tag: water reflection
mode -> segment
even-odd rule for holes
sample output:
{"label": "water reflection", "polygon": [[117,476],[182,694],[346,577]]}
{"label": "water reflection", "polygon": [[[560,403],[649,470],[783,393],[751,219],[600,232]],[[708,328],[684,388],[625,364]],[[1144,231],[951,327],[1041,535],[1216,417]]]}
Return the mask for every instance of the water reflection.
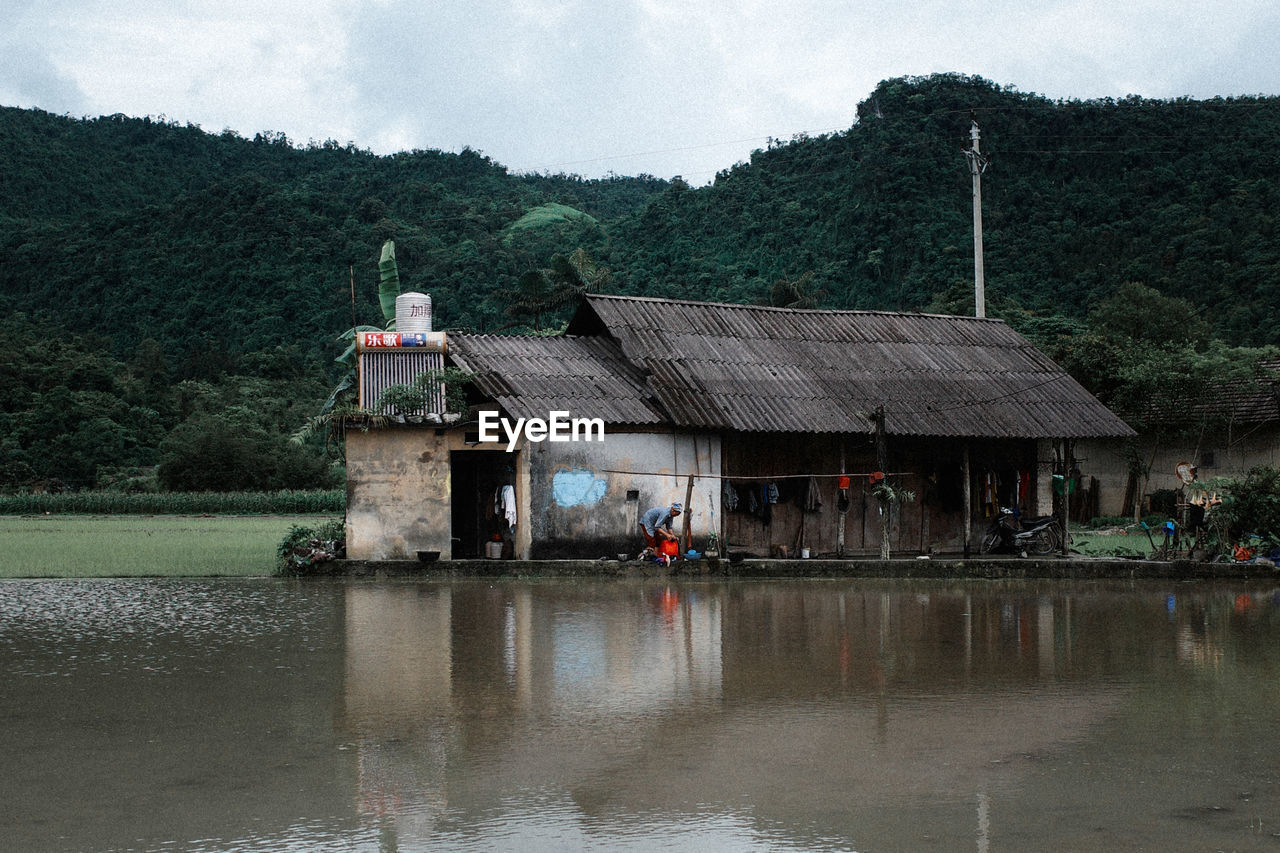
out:
{"label": "water reflection", "polygon": [[22,841],[21,849],[367,850],[546,849],[1092,849],[1139,846],[1173,849],[1265,846],[1280,838],[1280,796],[1276,784],[1280,609],[1276,589],[1256,586],[841,581],[692,583],[576,581],[291,584],[271,582],[0,583],[0,713],[6,724],[0,797],[18,807],[0,822],[0,835]]}

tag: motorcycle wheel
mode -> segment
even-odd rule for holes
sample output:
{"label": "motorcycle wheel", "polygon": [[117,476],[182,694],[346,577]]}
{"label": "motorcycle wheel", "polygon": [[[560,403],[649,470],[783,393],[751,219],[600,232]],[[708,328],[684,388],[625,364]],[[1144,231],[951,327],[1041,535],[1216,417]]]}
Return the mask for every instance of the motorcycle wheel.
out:
{"label": "motorcycle wheel", "polygon": [[1001,538],[998,532],[992,532],[985,535],[981,541],[980,546],[980,553],[992,553],[998,549],[1001,542]]}
{"label": "motorcycle wheel", "polygon": [[1053,552],[1057,546],[1057,538],[1051,529],[1046,527],[1036,531],[1034,535],[1029,538],[1027,542],[1027,549],[1031,552],[1038,555],[1046,555]]}

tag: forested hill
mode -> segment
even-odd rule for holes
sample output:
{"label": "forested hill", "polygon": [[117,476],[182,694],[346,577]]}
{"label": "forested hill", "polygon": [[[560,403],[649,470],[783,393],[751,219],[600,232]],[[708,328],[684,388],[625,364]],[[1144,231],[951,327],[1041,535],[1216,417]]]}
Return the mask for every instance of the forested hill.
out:
{"label": "forested hill", "polygon": [[[376,296],[378,252],[384,240],[395,238],[404,287],[431,292],[443,323],[482,328],[501,322],[503,303],[494,291],[514,285],[522,272],[542,264],[567,241],[592,240],[603,224],[639,209],[667,183],[647,177],[586,181],[574,177],[516,176],[477,152],[418,151],[384,157],[333,142],[297,147],[281,134],[261,134],[250,140],[159,120],[113,116],[80,121],[33,110],[0,109],[0,308],[45,318],[74,331],[92,331],[113,340],[120,355],[151,337],[177,358],[180,375],[197,376],[226,367],[235,356],[298,343],[318,357],[321,343],[335,355],[334,335],[351,325],[351,279],[354,274],[359,322],[380,322]],[[570,216],[542,216],[542,228],[508,230],[531,210],[553,202],[567,207]]]}
{"label": "forested hill", "polygon": [[992,306],[1079,317],[1124,281],[1137,281],[1202,307],[1219,335],[1238,344],[1280,341],[1268,319],[1280,305],[1280,247],[1274,226],[1280,185],[1280,98],[1056,102],[967,77],[943,75],[885,81],[858,107],[859,121],[846,132],[773,144],[699,189],[646,177],[600,180],[514,175],[479,153],[416,152],[384,157],[331,142],[298,147],[280,135],[212,135],[192,126],[119,116],[80,121],[31,110],[0,109],[0,287],[5,307],[109,335],[122,347],[148,336],[191,352],[253,352],[282,342],[313,341],[351,324],[349,268],[354,267],[359,320],[376,322],[376,257],[383,239],[395,238],[404,286],[431,292],[442,324],[484,330],[508,323],[509,296],[523,273],[582,246],[613,273],[609,290],[751,303],[766,300],[859,308],[973,310],[970,178],[964,155],[971,119],[977,119],[990,165],[983,177],[987,288]]}
{"label": "forested hill", "polygon": [[628,283],[636,292],[691,293],[727,301],[754,300],[782,278],[792,281],[812,270],[808,286],[828,307],[972,311],[973,284],[971,178],[964,155],[972,120],[978,121],[990,163],[982,179],[988,308],[1021,308],[1078,318],[1122,283],[1132,280],[1196,304],[1220,335],[1236,343],[1279,342],[1280,327],[1271,320],[1280,306],[1280,241],[1275,221],[1280,197],[1280,97],[1161,101],[1133,99],[1057,103],[970,78],[939,76],[886,81],[859,108],[859,122],[847,132],[778,145],[756,153],[750,164],[721,173],[711,188],[669,193],[641,213],[614,225],[615,263],[626,268]]}
{"label": "forested hill", "polygon": [[568,310],[562,296],[583,284],[608,292],[797,306],[972,312],[971,179],[963,152],[976,119],[990,163],[983,177],[988,313],[1007,317],[1105,401],[1132,419],[1152,410],[1151,389],[1194,397],[1186,381],[1215,382],[1245,355],[1222,345],[1280,344],[1280,245],[1275,224],[1280,202],[1280,97],[1056,102],[957,74],[887,80],[857,106],[858,120],[845,132],[773,143],[702,187],[645,176],[602,180],[514,174],[478,152],[417,151],[384,157],[333,142],[296,144],[278,134],[213,134],[169,121],[116,116],[84,120],[0,107],[0,310],[14,355],[0,372],[0,488],[24,488],[57,479],[76,488],[135,479],[135,467],[156,465],[167,488],[263,488],[328,483],[337,475],[284,439],[318,407],[332,383],[336,336],[353,322],[379,323],[377,259],[383,240],[395,239],[402,287],[432,294],[439,328],[555,327]]}

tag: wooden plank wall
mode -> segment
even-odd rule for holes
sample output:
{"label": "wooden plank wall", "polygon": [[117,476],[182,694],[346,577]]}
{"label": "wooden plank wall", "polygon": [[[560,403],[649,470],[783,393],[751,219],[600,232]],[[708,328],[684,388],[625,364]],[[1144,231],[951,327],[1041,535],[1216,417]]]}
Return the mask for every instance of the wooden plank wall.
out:
{"label": "wooden plank wall", "polygon": [[[878,503],[872,495],[868,475],[877,469],[874,439],[869,435],[818,436],[806,435],[785,436],[742,433],[724,437],[724,474],[738,495],[737,509],[732,511],[722,490],[722,533],[728,550],[767,556],[783,545],[794,555],[800,547],[808,547],[812,556],[836,554],[842,514],[845,555],[875,556],[880,552],[881,526]],[[925,439],[888,437],[891,483],[893,488],[912,492],[915,499],[899,504],[891,518],[890,541],[893,554],[959,553],[963,545],[963,442],[958,439]],[[1018,469],[1029,471],[1033,477],[1021,503],[1024,510],[1034,514],[1036,457],[1033,441],[974,441],[969,445],[973,495],[973,551],[989,523],[981,496],[988,471],[997,474],[1002,505],[1015,500]],[[809,475],[816,476],[823,507],[815,512],[804,512],[803,503]],[[850,481],[847,512],[840,513],[838,485],[842,449]],[[763,484],[776,484],[779,500],[763,512]],[[757,491],[757,512],[751,512],[748,491]]]}

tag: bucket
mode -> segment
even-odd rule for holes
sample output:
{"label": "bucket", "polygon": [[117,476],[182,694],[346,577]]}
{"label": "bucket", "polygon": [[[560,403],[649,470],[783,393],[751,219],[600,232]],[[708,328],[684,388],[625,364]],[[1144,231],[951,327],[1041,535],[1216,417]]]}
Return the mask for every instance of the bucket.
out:
{"label": "bucket", "polygon": [[499,541],[490,541],[485,543],[485,557],[488,559],[501,559],[503,548],[503,542]]}
{"label": "bucket", "polygon": [[678,557],[679,553],[679,543],[674,540],[663,540],[659,545],[658,552],[660,556]]}
{"label": "bucket", "polygon": [[807,548],[801,548],[800,555],[801,559],[808,559],[810,556],[810,550]]}
{"label": "bucket", "polygon": [[408,292],[398,295],[395,300],[396,326],[396,331],[402,334],[409,333],[423,333],[432,331],[432,321],[431,316],[432,308],[430,295],[416,292]]}

